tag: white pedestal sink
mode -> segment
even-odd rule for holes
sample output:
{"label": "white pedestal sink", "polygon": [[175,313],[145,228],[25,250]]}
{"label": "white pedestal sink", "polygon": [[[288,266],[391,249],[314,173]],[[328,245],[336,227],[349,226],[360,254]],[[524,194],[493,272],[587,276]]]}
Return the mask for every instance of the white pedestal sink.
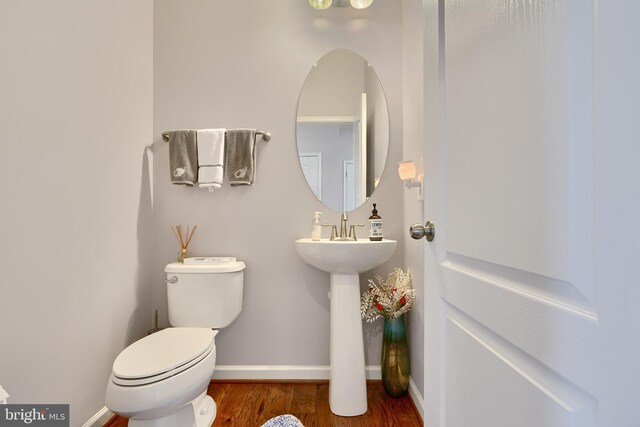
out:
{"label": "white pedestal sink", "polygon": [[365,272],[378,266],[390,258],[395,249],[397,241],[385,239],[377,242],[367,240],[349,241],[339,241],[300,239],[295,242],[296,250],[304,262],[322,270],[330,273],[330,361],[331,367],[330,376],[329,401],[331,410],[334,414],[342,416],[355,416],[363,414],[367,411],[366,381],[360,300],[359,273]]}

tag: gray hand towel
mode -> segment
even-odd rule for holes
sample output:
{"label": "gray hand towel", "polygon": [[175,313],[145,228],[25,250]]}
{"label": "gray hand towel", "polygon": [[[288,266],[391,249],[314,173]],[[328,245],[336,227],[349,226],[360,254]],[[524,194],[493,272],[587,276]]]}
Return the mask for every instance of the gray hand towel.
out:
{"label": "gray hand towel", "polygon": [[173,184],[178,184],[192,186],[197,182],[198,163],[197,156],[197,147],[196,130],[174,130],[168,132],[171,180]]}
{"label": "gray hand towel", "polygon": [[227,172],[231,186],[246,185],[253,185],[256,173],[256,152],[255,145],[256,139],[255,137],[256,129],[228,129],[226,133]]}

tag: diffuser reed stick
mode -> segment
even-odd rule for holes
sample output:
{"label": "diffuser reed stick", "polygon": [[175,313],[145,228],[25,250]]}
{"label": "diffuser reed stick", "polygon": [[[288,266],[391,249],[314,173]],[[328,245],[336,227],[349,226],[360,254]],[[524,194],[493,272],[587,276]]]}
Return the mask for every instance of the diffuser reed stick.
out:
{"label": "diffuser reed stick", "polygon": [[191,232],[191,234],[189,234],[189,230],[187,230],[187,240],[185,245],[187,248],[197,228],[197,225],[195,225]]}
{"label": "diffuser reed stick", "polygon": [[173,232],[177,239],[181,249],[177,259],[178,262],[184,262],[184,259],[189,256],[188,251],[188,247],[190,243],[197,228],[197,224],[191,230],[189,224],[187,227],[186,234],[183,236],[181,224],[174,227],[170,226]]}

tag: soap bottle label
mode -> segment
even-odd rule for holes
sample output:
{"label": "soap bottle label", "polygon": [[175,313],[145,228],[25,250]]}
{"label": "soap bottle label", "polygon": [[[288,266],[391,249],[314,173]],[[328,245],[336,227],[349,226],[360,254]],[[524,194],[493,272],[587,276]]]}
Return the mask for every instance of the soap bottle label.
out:
{"label": "soap bottle label", "polygon": [[369,235],[370,238],[379,238],[383,237],[383,228],[382,219],[373,219],[369,220],[370,224],[370,228]]}

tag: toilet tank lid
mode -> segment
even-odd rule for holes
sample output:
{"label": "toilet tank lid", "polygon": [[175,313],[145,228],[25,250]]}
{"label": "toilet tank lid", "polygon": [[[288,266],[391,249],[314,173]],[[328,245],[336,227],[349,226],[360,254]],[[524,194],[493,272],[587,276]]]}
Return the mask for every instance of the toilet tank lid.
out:
{"label": "toilet tank lid", "polygon": [[197,273],[225,273],[243,271],[246,267],[245,263],[241,261],[237,261],[235,257],[194,257],[192,258],[187,258],[184,263],[176,262],[168,264],[165,268],[165,273],[199,274]]}

